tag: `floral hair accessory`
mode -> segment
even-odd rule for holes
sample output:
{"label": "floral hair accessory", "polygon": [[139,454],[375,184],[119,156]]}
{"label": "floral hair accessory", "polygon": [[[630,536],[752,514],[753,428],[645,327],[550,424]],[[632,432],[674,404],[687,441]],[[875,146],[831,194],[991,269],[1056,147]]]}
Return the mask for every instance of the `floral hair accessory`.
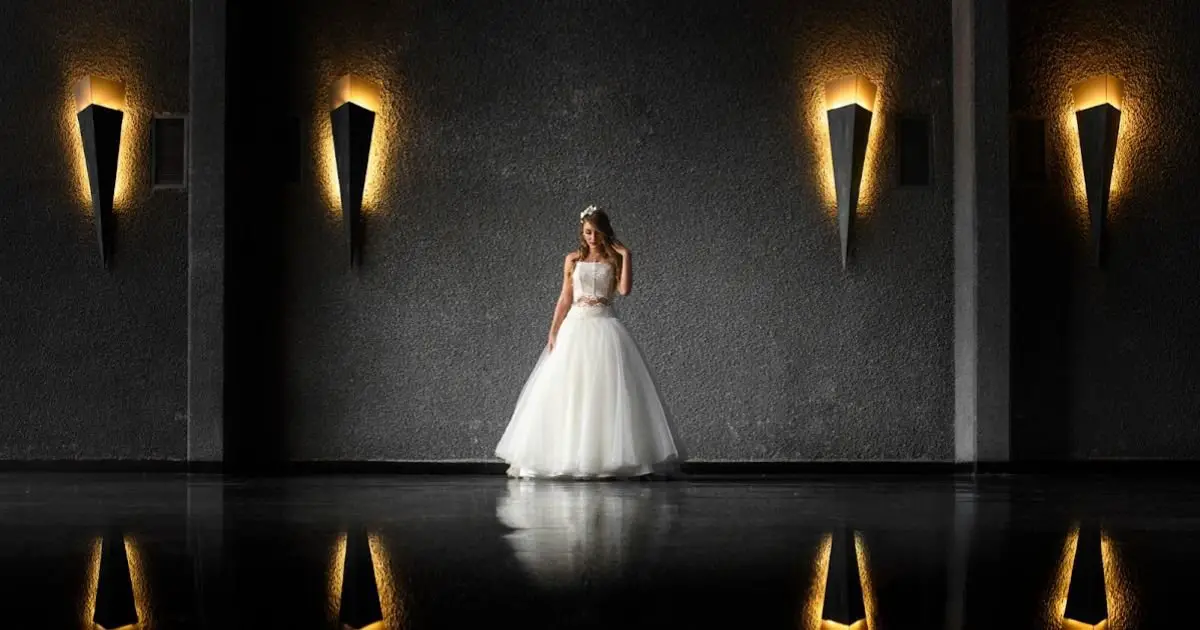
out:
{"label": "floral hair accessory", "polygon": [[584,221],[588,217],[597,212],[597,207],[594,205],[589,205],[580,215],[580,222]]}

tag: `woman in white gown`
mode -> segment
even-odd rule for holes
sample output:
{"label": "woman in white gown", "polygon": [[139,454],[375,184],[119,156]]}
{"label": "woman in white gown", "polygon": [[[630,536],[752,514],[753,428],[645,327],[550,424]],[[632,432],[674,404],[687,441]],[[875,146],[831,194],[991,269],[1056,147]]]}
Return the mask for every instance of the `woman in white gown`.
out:
{"label": "woman in white gown", "polygon": [[629,295],[632,285],[631,252],[616,240],[608,215],[591,205],[580,216],[580,248],[565,258],[562,287],[546,346],[520,394],[512,418],[496,449],[496,455],[509,463],[508,476],[587,479],[596,478],[627,478],[668,471],[682,459],[675,435],[639,349],[612,309],[613,294]]}

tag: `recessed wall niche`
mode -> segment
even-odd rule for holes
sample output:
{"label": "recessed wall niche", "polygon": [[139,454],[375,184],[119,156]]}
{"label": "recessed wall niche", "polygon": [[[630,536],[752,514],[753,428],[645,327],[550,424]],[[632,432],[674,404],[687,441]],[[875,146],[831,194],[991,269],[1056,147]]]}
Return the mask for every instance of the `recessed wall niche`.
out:
{"label": "recessed wall niche", "polygon": [[925,187],[931,185],[932,175],[932,160],[930,130],[931,126],[928,116],[906,115],[899,118],[897,125],[897,140],[899,176],[899,185],[905,187]]}
{"label": "recessed wall niche", "polygon": [[154,189],[185,189],[187,185],[187,139],[188,132],[187,117],[183,115],[160,114],[154,117],[151,129],[151,181]]}

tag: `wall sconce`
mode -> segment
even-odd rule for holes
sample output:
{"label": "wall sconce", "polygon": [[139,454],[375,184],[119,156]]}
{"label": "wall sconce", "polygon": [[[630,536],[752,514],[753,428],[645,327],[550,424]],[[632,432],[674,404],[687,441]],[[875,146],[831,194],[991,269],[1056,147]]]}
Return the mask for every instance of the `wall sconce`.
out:
{"label": "wall sconce", "polygon": [[94,609],[92,621],[102,628],[113,629],[134,626],[139,622],[134,596],[130,565],[123,534],[119,531],[112,531],[102,538]]}
{"label": "wall sconce", "polygon": [[877,88],[863,76],[849,76],[828,83],[825,88],[826,105],[837,202],[842,265],[846,269],[850,241],[853,234],[853,224],[857,206]]}
{"label": "wall sconce", "polygon": [[828,564],[824,599],[821,617],[823,621],[822,628],[861,630],[866,628],[865,600],[861,582],[855,536],[855,532],[846,527],[832,535]]}
{"label": "wall sconce", "polygon": [[379,110],[381,101],[379,88],[371,82],[353,75],[345,75],[337,80],[332,87],[331,122],[340,196],[350,253],[350,265],[361,262],[363,196],[376,114]]}
{"label": "wall sconce", "polygon": [[382,621],[383,615],[368,533],[361,530],[351,530],[347,532],[343,567],[342,590],[338,618],[342,627],[360,629]]}
{"label": "wall sconce", "polygon": [[1081,526],[1077,534],[1076,545],[1064,616],[1068,620],[1076,622],[1075,626],[1093,627],[1098,625],[1108,617],[1107,595],[1104,572],[1102,550],[1102,534],[1099,527]]}
{"label": "wall sconce", "polygon": [[1078,128],[1081,158],[1090,221],[1094,260],[1098,266],[1103,262],[1105,229],[1120,121],[1123,95],[1123,81],[1109,75],[1101,75],[1081,82],[1072,88]]}
{"label": "wall sconce", "polygon": [[76,110],[84,153],[102,262],[105,269],[109,268],[115,237],[115,222],[113,211],[125,98],[125,86],[120,82],[95,76],[86,76],[75,85]]}

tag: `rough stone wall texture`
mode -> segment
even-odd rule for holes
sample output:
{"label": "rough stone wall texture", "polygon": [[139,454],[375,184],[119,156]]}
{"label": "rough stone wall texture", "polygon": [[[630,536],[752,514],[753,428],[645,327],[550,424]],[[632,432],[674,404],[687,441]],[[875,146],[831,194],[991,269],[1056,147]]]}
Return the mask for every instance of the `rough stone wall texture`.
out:
{"label": "rough stone wall texture", "polygon": [[[154,112],[186,112],[188,101],[188,3],[183,1],[119,0],[5,2],[0,12],[0,85],[4,86],[0,110],[0,232],[7,239],[0,251],[0,371],[0,459],[183,459],[186,455],[186,192],[153,192],[149,183],[150,125]],[[72,96],[73,82],[90,72],[125,81],[128,90],[117,188],[117,248],[111,272],[101,267]]]}
{"label": "rough stone wall texture", "polygon": [[[1015,457],[1030,459],[1163,458],[1191,459],[1200,454],[1200,432],[1193,421],[1200,408],[1200,365],[1194,357],[1200,338],[1194,315],[1200,305],[1200,249],[1196,248],[1200,225],[1193,180],[1200,167],[1200,157],[1195,150],[1200,109],[1193,87],[1200,70],[1193,34],[1200,25],[1200,5],[1179,1],[1146,3],[1129,0],[1014,1],[1012,17],[1012,104],[1014,115],[1046,121],[1046,179],[1015,187],[1013,195],[1013,424]],[[1107,262],[1103,268],[1092,267],[1087,211],[1070,87],[1076,82],[1106,72],[1124,80],[1125,92],[1112,191]]]}
{"label": "rough stone wall texture", "polygon": [[[610,208],[617,232],[635,253],[637,286],[617,307],[653,369],[690,455],[697,460],[947,460],[953,457],[950,8],[939,1],[687,2],[383,2],[357,5],[311,0],[293,5],[296,106],[311,159],[284,222],[286,281],[282,311],[286,458],[300,460],[488,460],[545,338],[558,288],[562,258],[574,245],[578,210],[591,202]],[[364,266],[350,271],[336,194],[328,116],[329,84],[346,71],[362,74],[385,88],[368,188]],[[863,72],[880,86],[854,260],[841,270],[823,99],[823,82],[853,72]],[[922,188],[898,188],[895,125],[900,114],[928,115],[932,128],[933,184]]]}

